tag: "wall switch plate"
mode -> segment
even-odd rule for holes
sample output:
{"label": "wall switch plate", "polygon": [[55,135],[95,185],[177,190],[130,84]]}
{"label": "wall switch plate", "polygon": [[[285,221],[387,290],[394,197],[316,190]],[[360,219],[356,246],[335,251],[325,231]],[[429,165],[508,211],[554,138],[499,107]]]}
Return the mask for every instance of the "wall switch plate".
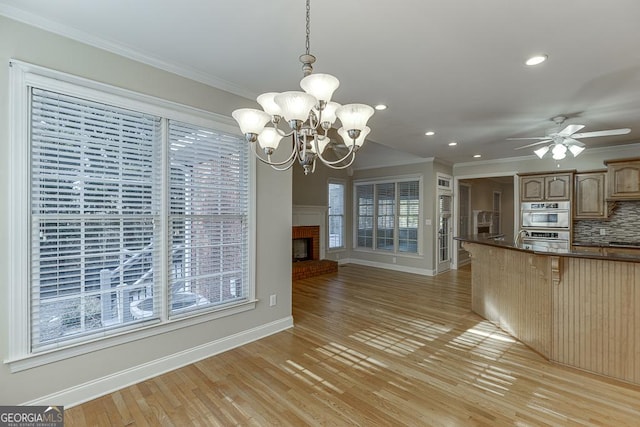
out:
{"label": "wall switch plate", "polygon": [[425,225],[427,226],[431,226],[432,224],[432,220],[430,219],[425,219]]}
{"label": "wall switch plate", "polygon": [[604,228],[600,228],[599,232],[601,236],[607,235],[606,234],[606,229]]}
{"label": "wall switch plate", "polygon": [[269,305],[271,306],[275,306],[277,302],[277,299],[276,294],[271,294],[273,295],[270,295]]}

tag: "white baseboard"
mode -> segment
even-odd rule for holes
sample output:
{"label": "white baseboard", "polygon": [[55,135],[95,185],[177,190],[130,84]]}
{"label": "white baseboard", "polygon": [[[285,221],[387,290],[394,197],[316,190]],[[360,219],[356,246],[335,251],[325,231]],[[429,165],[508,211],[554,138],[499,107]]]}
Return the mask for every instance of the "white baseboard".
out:
{"label": "white baseboard", "polygon": [[395,264],[383,263],[359,259],[350,258],[347,258],[339,260],[339,265],[348,264],[355,264],[379,268],[397,271],[410,273],[422,275],[427,276],[435,276],[435,271],[430,269],[426,269],[404,266]]}
{"label": "white baseboard", "polygon": [[37,405],[35,406],[49,405],[52,401],[67,408],[72,407],[128,386],[196,362],[293,327],[293,316],[288,317],[208,343],[177,353],[98,379],[20,404],[26,406]]}

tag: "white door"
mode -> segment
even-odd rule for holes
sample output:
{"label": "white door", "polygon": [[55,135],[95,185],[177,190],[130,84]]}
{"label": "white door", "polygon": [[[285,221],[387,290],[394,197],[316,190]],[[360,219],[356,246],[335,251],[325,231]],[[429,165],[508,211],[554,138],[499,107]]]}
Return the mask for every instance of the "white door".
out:
{"label": "white door", "polygon": [[437,273],[449,270],[451,266],[452,241],[452,196],[449,194],[440,194],[438,198],[439,208],[438,235],[438,241],[437,250],[438,254]]}
{"label": "white door", "polygon": [[[460,184],[458,193],[459,199],[459,218],[457,235],[464,236],[471,234],[471,214],[470,205],[471,207],[470,198],[470,186],[466,184]],[[459,266],[469,260],[468,252],[462,249],[461,242],[456,242],[456,246],[458,251],[457,265]]]}

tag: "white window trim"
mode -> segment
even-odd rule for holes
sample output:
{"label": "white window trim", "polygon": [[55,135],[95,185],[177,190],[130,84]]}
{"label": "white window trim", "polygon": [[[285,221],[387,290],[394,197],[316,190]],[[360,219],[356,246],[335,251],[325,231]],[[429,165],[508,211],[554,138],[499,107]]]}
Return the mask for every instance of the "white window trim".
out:
{"label": "white window trim", "polygon": [[[123,328],[105,338],[97,338],[51,350],[34,353],[30,352],[30,301],[29,297],[30,259],[30,215],[29,124],[27,111],[29,106],[28,86],[35,86],[84,98],[192,124],[210,127],[242,137],[231,118],[180,104],[19,61],[10,59],[9,118],[10,163],[9,176],[11,206],[8,210],[9,224],[9,250],[8,323],[9,327],[8,350],[4,363],[8,365],[11,372],[17,372],[94,351],[137,340],[254,309],[257,302],[255,295],[256,189],[256,164],[254,156],[249,155],[249,279],[247,300],[242,303],[216,307],[209,311],[169,320],[164,308],[159,322],[138,325],[131,329]],[[162,295],[163,307],[167,296]],[[163,286],[163,293],[167,293],[167,287]]]}
{"label": "white window trim", "polygon": [[[341,252],[346,250],[346,209],[347,199],[346,194],[347,188],[347,184],[346,180],[343,180],[334,178],[330,178],[327,182],[327,198],[329,194],[329,184],[338,184],[343,186],[343,213],[342,242],[342,246],[338,247],[330,248],[329,223],[329,208],[327,211],[326,219],[327,225],[326,229],[327,245],[327,252],[332,253],[337,252]],[[329,207],[329,199],[327,205],[328,209]]]}
{"label": "white window trim", "polygon": [[[437,173],[436,176],[436,186],[437,190],[442,191],[447,191],[453,194],[453,177],[450,175],[442,173]],[[448,182],[447,186],[441,186],[439,180],[443,180]]]}
{"label": "white window trim", "polygon": [[[423,257],[424,253],[423,246],[423,224],[424,220],[423,179],[423,175],[399,175],[372,179],[353,180],[352,191],[353,196],[352,199],[352,251],[357,252],[376,254],[391,255],[399,257],[419,259]],[[420,190],[419,197],[420,210],[419,215],[418,232],[417,253],[398,252],[396,247],[393,251],[386,251],[357,246],[357,207],[356,188],[360,185],[393,183],[396,184],[410,181],[418,181]],[[374,222],[377,216],[374,212]],[[396,213],[396,224],[398,220]],[[374,246],[375,244],[375,233],[374,235]]]}

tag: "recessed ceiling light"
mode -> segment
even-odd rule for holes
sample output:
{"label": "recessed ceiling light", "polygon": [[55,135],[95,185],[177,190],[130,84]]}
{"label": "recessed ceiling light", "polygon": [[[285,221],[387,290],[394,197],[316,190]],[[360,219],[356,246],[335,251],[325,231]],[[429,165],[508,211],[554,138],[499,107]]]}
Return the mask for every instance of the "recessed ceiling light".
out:
{"label": "recessed ceiling light", "polygon": [[479,158],[482,156],[480,154],[476,154],[472,156],[475,158]]}
{"label": "recessed ceiling light", "polygon": [[427,136],[431,136],[435,135],[435,132],[433,131],[428,131],[424,134]]}
{"label": "recessed ceiling light", "polygon": [[447,144],[450,146],[456,146],[457,144],[457,142],[453,141]]}
{"label": "recessed ceiling light", "polygon": [[388,108],[387,105],[383,104],[379,104],[374,107],[374,108],[379,111],[386,110]]}
{"label": "recessed ceiling light", "polygon": [[537,55],[529,58],[525,63],[526,65],[530,66],[537,65],[547,60],[548,56],[546,55]]}

